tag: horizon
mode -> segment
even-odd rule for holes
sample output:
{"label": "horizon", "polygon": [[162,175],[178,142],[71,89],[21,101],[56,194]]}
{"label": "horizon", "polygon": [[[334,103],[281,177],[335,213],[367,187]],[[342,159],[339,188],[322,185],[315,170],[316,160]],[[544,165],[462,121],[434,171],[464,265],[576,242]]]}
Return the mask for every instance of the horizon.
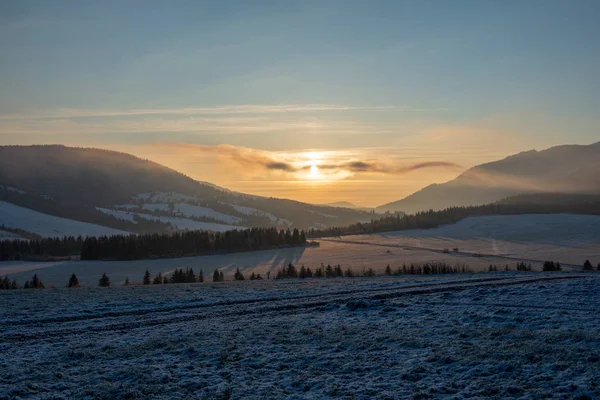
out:
{"label": "horizon", "polygon": [[597,141],[600,122],[598,116],[600,54],[593,49],[600,32],[594,17],[600,10],[598,3],[548,1],[487,3],[464,0],[462,8],[446,2],[379,2],[374,6],[357,2],[245,3],[153,2],[101,3],[23,1],[0,3],[0,47],[4,56],[0,68],[0,144],[59,144],[122,151],[170,167],[195,179],[239,192],[320,204],[345,201],[369,208],[401,199],[433,183],[448,182],[471,167],[531,149],[539,150],[563,144],[589,144]]}

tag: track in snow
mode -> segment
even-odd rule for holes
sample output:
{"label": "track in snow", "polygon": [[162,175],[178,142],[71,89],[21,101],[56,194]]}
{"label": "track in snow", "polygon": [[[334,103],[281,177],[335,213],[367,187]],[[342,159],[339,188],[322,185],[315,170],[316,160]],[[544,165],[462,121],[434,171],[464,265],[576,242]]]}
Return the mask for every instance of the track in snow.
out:
{"label": "track in snow", "polygon": [[[252,315],[256,318],[268,317],[274,313],[301,312],[333,304],[345,304],[351,301],[371,301],[444,292],[452,292],[475,288],[529,284],[545,281],[585,278],[586,275],[561,274],[537,276],[528,275],[523,277],[506,276],[482,278],[460,279],[443,282],[433,282],[395,287],[376,287],[364,289],[336,291],[324,294],[319,293],[285,298],[279,297],[271,297],[252,299],[242,299],[212,303],[182,304],[144,309],[111,312],[88,315],[77,315],[25,320],[15,320],[5,319],[0,326],[3,332],[0,336],[0,342],[17,343],[35,340],[53,339],[93,332],[117,331],[122,332],[140,328],[196,321],[234,318],[238,316]],[[74,323],[78,326],[61,328],[60,325],[68,325]]]}

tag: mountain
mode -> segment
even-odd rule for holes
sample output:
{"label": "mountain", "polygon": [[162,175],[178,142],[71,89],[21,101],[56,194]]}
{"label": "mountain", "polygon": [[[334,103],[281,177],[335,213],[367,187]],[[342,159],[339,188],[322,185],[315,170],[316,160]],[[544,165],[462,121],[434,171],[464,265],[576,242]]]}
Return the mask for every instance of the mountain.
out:
{"label": "mountain", "polygon": [[[308,204],[291,200],[261,197],[234,192],[209,183],[197,181],[165,166],[124,153],[91,148],[76,148],[57,145],[43,146],[0,146],[0,201],[49,215],[99,225],[130,232],[161,232],[185,229],[227,230],[237,228],[259,226],[295,227],[303,229],[342,225],[371,219],[372,215],[364,211]],[[5,228],[19,229],[24,227],[6,225]]]}
{"label": "mountain", "polygon": [[494,202],[503,198],[523,193],[558,193],[591,194],[600,193],[600,142],[589,145],[566,145],[553,147],[542,151],[531,150],[507,157],[501,160],[484,164],[471,168],[452,181],[442,184],[433,184],[403,199],[377,207],[376,212],[385,212],[402,211],[410,213],[432,209],[437,210],[455,206],[481,205]]}

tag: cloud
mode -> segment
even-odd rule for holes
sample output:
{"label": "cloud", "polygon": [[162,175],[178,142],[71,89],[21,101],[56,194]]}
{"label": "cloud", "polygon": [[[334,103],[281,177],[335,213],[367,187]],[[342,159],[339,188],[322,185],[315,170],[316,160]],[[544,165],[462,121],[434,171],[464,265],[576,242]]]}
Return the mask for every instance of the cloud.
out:
{"label": "cloud", "polygon": [[356,154],[352,155],[348,152],[311,152],[275,152],[229,145],[205,146],[207,145],[167,144],[167,146],[174,146],[193,153],[198,157],[200,153],[225,158],[227,162],[239,165],[247,172],[269,171],[293,174],[303,173],[311,169],[314,164],[319,170],[329,174],[344,173],[349,174],[372,173],[395,175],[405,174],[417,170],[431,168],[458,169],[462,168],[455,163],[447,161],[420,161],[396,166],[389,162],[385,163],[356,159]]}
{"label": "cloud", "polygon": [[297,170],[291,165],[287,163],[283,162],[270,162],[265,165],[267,169],[274,170],[279,170],[289,172],[296,172]]}
{"label": "cloud", "polygon": [[[181,108],[147,109],[114,110],[106,109],[80,109],[64,108],[29,114],[8,114],[0,115],[0,120],[45,119],[60,119],[102,117],[128,117],[158,115],[178,115],[182,116],[205,115],[253,114],[293,113],[339,111],[370,110],[389,110],[397,108],[392,106],[356,106],[325,104],[292,104],[270,105],[229,105],[210,107],[187,107]],[[397,109],[409,111],[407,110],[422,111],[419,109],[412,109],[401,107]]]}

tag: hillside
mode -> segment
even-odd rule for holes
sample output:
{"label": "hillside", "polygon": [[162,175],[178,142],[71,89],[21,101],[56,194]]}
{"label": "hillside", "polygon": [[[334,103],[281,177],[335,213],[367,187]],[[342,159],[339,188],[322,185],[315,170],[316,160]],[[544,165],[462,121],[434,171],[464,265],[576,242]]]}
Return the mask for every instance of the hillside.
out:
{"label": "hillside", "polygon": [[[49,215],[96,224],[130,232],[161,232],[190,229],[207,229],[219,231],[250,226],[274,226],[283,228],[292,227],[303,229],[342,225],[371,219],[372,215],[365,211],[308,204],[290,200],[262,197],[233,192],[206,182],[200,182],[159,164],[123,153],[90,148],[75,148],[56,145],[46,146],[0,146],[0,200]],[[26,227],[5,225],[11,228]],[[18,221],[10,222],[18,225]]]}
{"label": "hillside", "polygon": [[506,197],[522,193],[574,193],[589,194],[600,193],[600,179],[597,178],[600,173],[600,142],[589,145],[569,145],[553,147],[542,151],[529,151],[510,156],[504,159],[471,168],[452,181],[442,184],[433,184],[401,200],[377,207],[376,212],[401,211],[412,213],[431,209],[439,210],[455,206],[481,205],[494,202]]}

